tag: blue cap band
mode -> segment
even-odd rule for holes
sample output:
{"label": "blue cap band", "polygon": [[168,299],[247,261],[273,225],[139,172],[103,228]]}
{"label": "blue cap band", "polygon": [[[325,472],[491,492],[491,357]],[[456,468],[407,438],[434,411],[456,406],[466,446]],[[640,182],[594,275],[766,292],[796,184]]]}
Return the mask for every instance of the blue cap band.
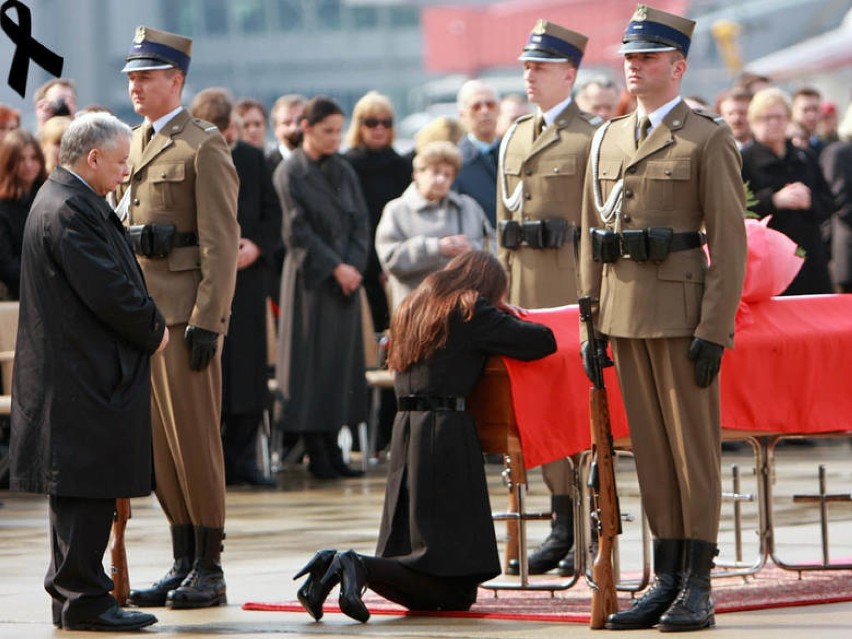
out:
{"label": "blue cap band", "polygon": [[190,57],[178,50],[170,46],[146,40],[140,43],[132,45],[127,57],[127,61],[139,58],[153,58],[160,59],[178,68],[186,75],[190,62]]}
{"label": "blue cap band", "polygon": [[678,30],[667,25],[647,20],[641,21],[631,21],[626,30],[622,42],[626,43],[634,41],[642,41],[653,42],[677,48],[682,51],[685,56],[687,55],[691,42],[690,38]]}
{"label": "blue cap band", "polygon": [[542,50],[551,53],[560,55],[565,57],[572,61],[576,66],[579,66],[583,56],[583,52],[578,48],[566,41],[554,36],[549,35],[545,33],[539,34],[534,33],[529,35],[528,44],[524,47],[524,51]]}

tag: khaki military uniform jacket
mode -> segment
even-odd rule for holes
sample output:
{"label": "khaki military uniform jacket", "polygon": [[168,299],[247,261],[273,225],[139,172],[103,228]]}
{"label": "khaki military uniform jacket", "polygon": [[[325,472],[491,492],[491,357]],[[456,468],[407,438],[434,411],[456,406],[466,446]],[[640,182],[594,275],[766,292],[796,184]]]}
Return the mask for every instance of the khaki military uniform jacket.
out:
{"label": "khaki military uniform jacket", "polygon": [[[744,219],[744,189],[740,174],[741,160],[729,128],[711,115],[695,112],[681,101],[636,149],[637,117],[635,113],[612,121],[604,134],[596,171],[591,170],[597,159],[592,156],[585,184],[581,241],[581,292],[600,299],[596,327],[604,334],[625,338],[696,337],[729,347],[733,346],[734,320],[740,298],[747,252]],[[670,226],[675,233],[705,230],[710,261],[701,247],[671,253],[663,262],[639,262],[625,258],[603,265],[592,260],[589,228],[604,226],[595,205],[596,176],[603,202],[623,178],[623,197],[620,230]]]}
{"label": "khaki military uniform jacket", "polygon": [[[571,225],[565,242],[559,249],[536,249],[524,245],[513,251],[499,247],[499,255],[510,275],[509,302],[528,308],[550,307],[577,303],[577,281],[573,232],[579,226],[584,178],[591,138],[602,121],[596,116],[581,112],[573,100],[551,125],[535,137],[535,118],[531,116],[520,119],[515,127],[508,132],[502,143],[500,172],[498,176],[497,220],[531,221],[557,218],[566,220]],[[506,200],[514,194],[520,183],[522,188],[517,207],[511,211]]]}
{"label": "khaki military uniform jacket", "polygon": [[237,218],[238,179],[229,150],[220,132],[211,124],[194,118],[184,109],[150,140],[143,150],[142,128],[134,129],[129,156],[130,176],[117,192],[119,198],[130,187],[128,223],[134,225],[153,223],[176,225],[178,232],[197,232],[200,245],[173,248],[167,258],[149,258],[137,256],[151,294],[169,325],[187,323],[222,334],[227,331],[236,277],[236,260],[240,234]]}

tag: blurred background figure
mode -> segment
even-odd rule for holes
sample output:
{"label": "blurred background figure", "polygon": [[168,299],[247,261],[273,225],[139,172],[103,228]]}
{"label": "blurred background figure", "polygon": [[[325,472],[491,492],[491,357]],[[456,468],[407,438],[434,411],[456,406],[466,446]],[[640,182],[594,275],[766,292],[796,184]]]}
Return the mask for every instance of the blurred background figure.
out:
{"label": "blurred background figure", "polygon": [[802,128],[807,141],[807,146],[819,156],[825,146],[825,142],[819,138],[818,132],[821,116],[820,106],[822,99],[819,91],[811,87],[803,87],[793,92],[790,121]]}
{"label": "blurred background figure", "polygon": [[736,77],[734,84],[734,88],[743,89],[752,95],[763,89],[773,87],[774,83],[770,77],[764,75],[756,74],[749,72],[743,72]]}
{"label": "blurred background figure", "polygon": [[506,132],[516,119],[531,112],[532,108],[525,96],[518,94],[510,94],[505,96],[500,100],[496,131],[497,137],[502,138]]}
{"label": "blurred background figure", "polygon": [[0,142],[0,282],[5,288],[6,298],[18,300],[20,290],[21,255],[25,223],[33,200],[38,190],[47,177],[44,158],[37,140],[30,132],[20,129],[16,129],[7,133]]}
{"label": "blurred background figure", "polygon": [[748,121],[748,107],[753,96],[746,89],[734,87],[720,93],[716,101],[715,112],[722,116],[731,129],[738,149],[741,150],[751,142],[752,138],[751,130]]}
{"label": "blurred background figure", "polygon": [[822,100],[820,107],[820,117],[817,129],[817,134],[820,139],[826,145],[839,141],[837,104],[835,102],[827,100]]}
{"label": "blurred background figure", "polygon": [[837,130],[839,140],[825,148],[820,159],[824,174],[835,198],[836,211],[831,220],[831,244],[832,272],[835,289],[837,293],[852,293],[852,104],[850,104]]}
{"label": "blurred background figure", "polygon": [[190,107],[192,115],[216,125],[228,144],[239,179],[237,215],[240,231],[236,284],[228,333],[224,338],[222,356],[222,435],[226,484],[275,485],[274,481],[264,477],[258,468],[256,450],[257,434],[268,399],[267,380],[267,260],[280,234],[281,214],[262,149],[239,139],[238,117],[233,109],[230,93],[222,88],[207,88],[196,95]]}
{"label": "blurred background figure", "polygon": [[300,133],[299,121],[302,115],[306,99],[303,95],[289,94],[279,97],[273,105],[270,114],[273,133],[275,140],[275,145],[267,154],[267,161],[270,167],[273,172],[280,162],[289,158],[292,152],[297,146]]}
{"label": "blurred background figure", "polygon": [[609,120],[614,116],[619,100],[619,90],[613,81],[603,77],[597,77],[584,82],[577,91],[576,100],[578,107],[583,111],[594,114],[605,120]]}
{"label": "blurred background figure", "polygon": [[446,116],[440,116],[421,128],[415,135],[415,146],[409,156],[412,159],[429,144],[436,141],[448,141],[455,145],[460,141],[465,132],[461,124],[457,119]]}
{"label": "blurred background figure", "polygon": [[701,96],[694,95],[692,96],[688,96],[684,98],[684,102],[691,108],[695,110],[708,110],[709,104],[706,99]]}
{"label": "blurred background figure", "polygon": [[451,141],[436,141],[425,146],[414,158],[413,181],[399,198],[388,203],[383,212],[376,234],[376,250],[382,266],[389,276],[393,311],[429,274],[445,267],[452,258],[474,249],[494,247],[494,231],[481,208],[472,197],[449,190],[461,165],[461,153]]}
{"label": "blurred background figure", "polygon": [[6,133],[20,127],[20,111],[0,102],[0,140],[1,142]]}
{"label": "blurred background figure", "polygon": [[355,426],[367,419],[364,349],[359,291],[369,256],[369,215],[354,168],[338,154],[345,116],[334,100],[320,96],[307,101],[300,124],[303,139],[290,158],[277,167],[273,179],[283,213],[284,236],[287,248],[281,286],[278,359],[275,367],[279,386],[286,398],[282,425],[286,431],[301,434],[310,459],[309,470],[316,478],[355,477],[364,473],[348,468],[336,439],[343,425]]}
{"label": "blurred background figure", "polygon": [[809,150],[795,147],[786,135],[791,115],[791,106],[788,96],[779,89],[769,88],[756,93],[748,109],[748,117],[755,141],[742,150],[742,177],[749,185],[757,201],[752,209],[762,217],[773,215],[769,226],[785,234],[798,244],[806,253],[802,268],[783,294],[789,295],[833,293],[828,270],[828,257],[821,226],[831,215],[835,207],[833,198],[814,154]]}
{"label": "blurred background figure", "polygon": [[48,81],[37,90],[34,97],[35,112],[38,130],[42,127],[47,120],[56,116],[74,116],[77,111],[77,97],[75,83],[67,78],[57,78]]}
{"label": "blurred background figure", "polygon": [[636,99],[626,88],[622,89],[615,109],[612,117],[616,117],[632,113],[636,108]]}
{"label": "blurred background figure", "polygon": [[45,166],[49,175],[58,164],[59,151],[61,138],[65,131],[73,120],[71,116],[55,116],[46,120],[38,132],[38,137],[42,152],[45,159]]}
{"label": "blurred background figure", "polygon": [[375,331],[380,333],[389,327],[389,311],[386,287],[387,277],[383,271],[374,246],[376,230],[384,208],[388,202],[400,196],[411,181],[412,168],[410,162],[399,155],[393,148],[395,137],[395,111],[389,98],[375,91],[370,91],[356,103],[346,137],[348,149],[344,156],[355,169],[370,216],[369,256],[362,284],[367,295]]}
{"label": "blurred background figure", "polygon": [[480,205],[492,227],[496,225],[496,193],[498,154],[500,142],[496,132],[498,111],[496,92],[486,82],[479,80],[469,80],[462,86],[457,95],[457,107],[461,121],[467,132],[458,142],[462,163],[452,188],[459,193],[469,195]]}
{"label": "blurred background figure", "polygon": [[261,102],[252,98],[242,98],[235,103],[234,108],[234,113],[237,117],[239,128],[240,139],[244,142],[264,151],[266,142],[267,118],[266,110]]}

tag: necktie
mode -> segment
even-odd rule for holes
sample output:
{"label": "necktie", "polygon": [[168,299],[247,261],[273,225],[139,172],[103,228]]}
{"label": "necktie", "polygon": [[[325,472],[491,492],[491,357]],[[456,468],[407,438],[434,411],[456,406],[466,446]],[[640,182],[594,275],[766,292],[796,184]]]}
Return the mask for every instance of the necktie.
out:
{"label": "necktie", "polygon": [[637,147],[641,145],[645,140],[648,136],[651,126],[651,122],[648,116],[643,116],[639,122],[639,135],[637,145]]}
{"label": "necktie", "polygon": [[534,139],[538,137],[543,132],[546,127],[546,123],[543,114],[540,113],[535,116]]}
{"label": "necktie", "polygon": [[143,151],[144,151],[148,143],[153,137],[154,131],[152,124],[146,123],[142,129],[142,147]]}

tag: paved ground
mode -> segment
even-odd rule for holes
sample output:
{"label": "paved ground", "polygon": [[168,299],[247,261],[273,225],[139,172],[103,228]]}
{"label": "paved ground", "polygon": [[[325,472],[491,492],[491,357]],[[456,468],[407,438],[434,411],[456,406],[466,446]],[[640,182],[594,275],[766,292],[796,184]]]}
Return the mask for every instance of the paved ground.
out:
{"label": "paved ground", "polygon": [[[279,490],[232,489],[229,493],[226,551],[224,555],[230,605],[201,611],[157,611],[161,622],[139,633],[143,637],[265,637],[276,634],[292,637],[371,637],[537,639],[602,636],[582,625],[507,621],[376,617],[364,626],[339,615],[327,615],[321,623],[313,623],[307,614],[246,612],[239,607],[247,600],[294,600],[297,583],[290,578],[318,547],[350,548],[368,553],[373,551],[380,517],[385,467],[377,466],[362,480],[313,482],[301,468],[279,474]],[[106,633],[73,633],[57,630],[50,624],[49,601],[41,586],[48,558],[45,498],[0,494],[0,638],[38,639],[49,637],[104,637]],[[817,464],[827,465],[829,492],[849,492],[852,487],[852,456],[847,442],[813,448],[788,447],[780,450],[775,483],[776,547],[783,561],[820,561],[819,507],[793,503],[791,495],[818,491]],[[823,639],[848,639],[852,630],[852,603],[719,615],[711,637],[799,639],[805,631]],[[133,517],[126,533],[132,584],[142,586],[160,576],[170,561],[167,527],[154,498],[133,499]],[[831,504],[832,522],[829,528],[833,558],[852,557],[852,504]],[[755,530],[759,510],[753,503],[743,503],[742,559],[746,564],[756,557],[760,546]],[[730,466],[737,464],[742,475],[740,493],[756,493],[753,462],[746,452],[725,455],[726,490],[731,490]],[[641,563],[636,558],[641,545],[637,524],[627,524],[621,544],[624,570],[632,570]],[[623,511],[636,513],[637,499],[629,461],[621,462],[619,477]],[[724,505],[722,533],[723,560],[736,560],[736,537],[731,504]],[[505,500],[497,466],[489,466],[494,508],[501,508]],[[549,500],[540,479],[529,488],[532,509],[544,508]],[[531,539],[541,539],[546,523],[530,524]],[[654,630],[629,632],[630,639],[659,636]],[[851,571],[842,571],[837,578],[852,579]]]}

